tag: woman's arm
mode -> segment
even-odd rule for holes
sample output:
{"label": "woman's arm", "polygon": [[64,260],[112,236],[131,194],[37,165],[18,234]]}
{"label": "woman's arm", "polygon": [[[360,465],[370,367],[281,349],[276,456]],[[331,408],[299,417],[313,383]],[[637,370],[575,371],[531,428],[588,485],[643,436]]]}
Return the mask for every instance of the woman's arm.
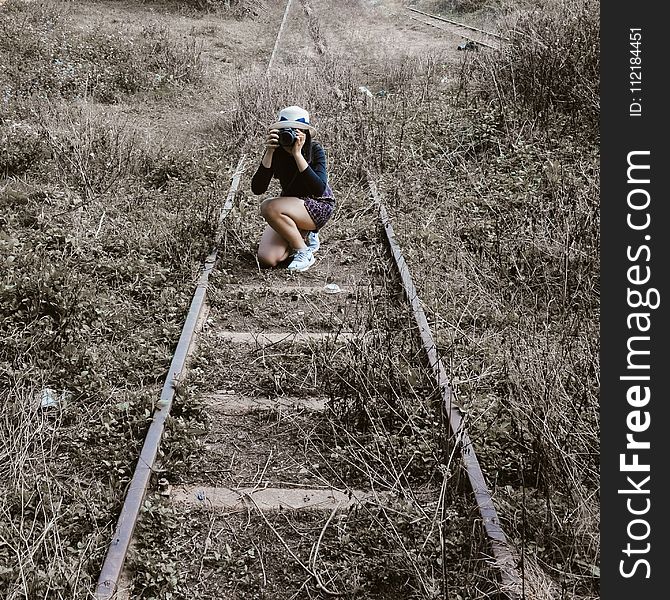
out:
{"label": "woman's arm", "polygon": [[271,168],[267,168],[262,164],[260,164],[257,170],[254,174],[251,180],[251,190],[253,194],[258,195],[265,193],[269,186],[273,172]]}
{"label": "woman's arm", "polygon": [[308,164],[301,151],[304,140],[304,134],[302,134],[302,138],[298,137],[298,141],[294,145],[292,153],[297,165],[301,177],[312,195],[316,197],[322,196],[326,188],[327,182],[327,174],[325,153],[322,147],[318,144],[313,144],[313,149],[312,164]]}
{"label": "woman's arm", "polygon": [[278,130],[272,128],[267,134],[265,152],[258,168],[251,181],[251,190],[255,195],[259,195],[265,193],[269,186],[273,174],[272,165],[272,161],[275,149],[278,147]]}

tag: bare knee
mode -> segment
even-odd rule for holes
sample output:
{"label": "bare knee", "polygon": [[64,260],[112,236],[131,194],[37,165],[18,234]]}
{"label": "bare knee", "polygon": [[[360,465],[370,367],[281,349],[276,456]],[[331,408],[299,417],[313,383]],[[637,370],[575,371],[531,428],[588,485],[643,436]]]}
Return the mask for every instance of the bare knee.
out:
{"label": "bare knee", "polygon": [[281,262],[274,256],[259,251],[257,255],[258,260],[261,266],[270,268],[275,267]]}
{"label": "bare knee", "polygon": [[267,220],[277,216],[280,212],[277,201],[276,203],[277,198],[270,198],[263,201],[260,206],[260,212],[262,217]]}
{"label": "bare knee", "polygon": [[266,267],[275,267],[288,257],[288,248],[284,248],[273,245],[266,245],[262,243],[258,246],[257,254],[257,258],[261,266]]}

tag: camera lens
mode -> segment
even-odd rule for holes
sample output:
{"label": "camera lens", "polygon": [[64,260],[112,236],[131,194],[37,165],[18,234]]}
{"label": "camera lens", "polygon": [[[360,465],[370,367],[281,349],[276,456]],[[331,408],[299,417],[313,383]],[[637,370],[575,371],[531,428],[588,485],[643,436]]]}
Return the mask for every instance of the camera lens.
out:
{"label": "camera lens", "polygon": [[289,128],[285,128],[280,130],[278,135],[279,137],[278,142],[280,146],[289,147],[293,145],[297,137],[294,130]]}

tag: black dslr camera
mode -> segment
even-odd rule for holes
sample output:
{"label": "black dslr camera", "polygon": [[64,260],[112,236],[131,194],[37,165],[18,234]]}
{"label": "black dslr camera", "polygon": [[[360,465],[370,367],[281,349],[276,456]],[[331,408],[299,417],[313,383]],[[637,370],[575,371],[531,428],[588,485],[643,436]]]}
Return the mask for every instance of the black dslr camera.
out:
{"label": "black dslr camera", "polygon": [[297,131],[292,128],[283,128],[279,130],[278,137],[278,142],[280,146],[287,147],[291,147],[295,142],[297,138]]}

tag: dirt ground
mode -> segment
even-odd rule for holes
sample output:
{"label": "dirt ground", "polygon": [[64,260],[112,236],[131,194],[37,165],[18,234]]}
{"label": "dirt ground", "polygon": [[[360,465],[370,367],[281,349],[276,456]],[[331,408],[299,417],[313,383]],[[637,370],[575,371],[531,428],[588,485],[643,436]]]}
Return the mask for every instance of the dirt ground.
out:
{"label": "dirt ground", "polygon": [[[286,2],[264,2],[256,13],[239,14],[232,11],[207,14],[175,9],[172,3],[146,3],[101,1],[89,2],[67,2],[67,13],[81,31],[105,30],[112,32],[141,33],[145,27],[167,27],[173,39],[195,43],[200,50],[205,72],[206,87],[191,96],[180,94],[179,101],[171,102],[163,98],[133,98],[118,105],[97,107],[100,111],[117,114],[148,134],[161,139],[178,139],[196,148],[217,120],[231,115],[233,89],[240,78],[251,75],[262,76],[269,63],[284,14]],[[400,0],[356,0],[339,4],[322,0],[292,0],[273,60],[273,66],[293,69],[299,77],[307,77],[310,69],[319,69],[324,56],[317,51],[318,43],[331,57],[342,57],[356,69],[359,84],[374,93],[381,91],[389,59],[407,56],[420,60],[429,55],[457,64],[462,57],[456,46],[463,40],[460,35],[436,30],[411,19]],[[317,22],[318,34],[310,33],[309,18]]]}

